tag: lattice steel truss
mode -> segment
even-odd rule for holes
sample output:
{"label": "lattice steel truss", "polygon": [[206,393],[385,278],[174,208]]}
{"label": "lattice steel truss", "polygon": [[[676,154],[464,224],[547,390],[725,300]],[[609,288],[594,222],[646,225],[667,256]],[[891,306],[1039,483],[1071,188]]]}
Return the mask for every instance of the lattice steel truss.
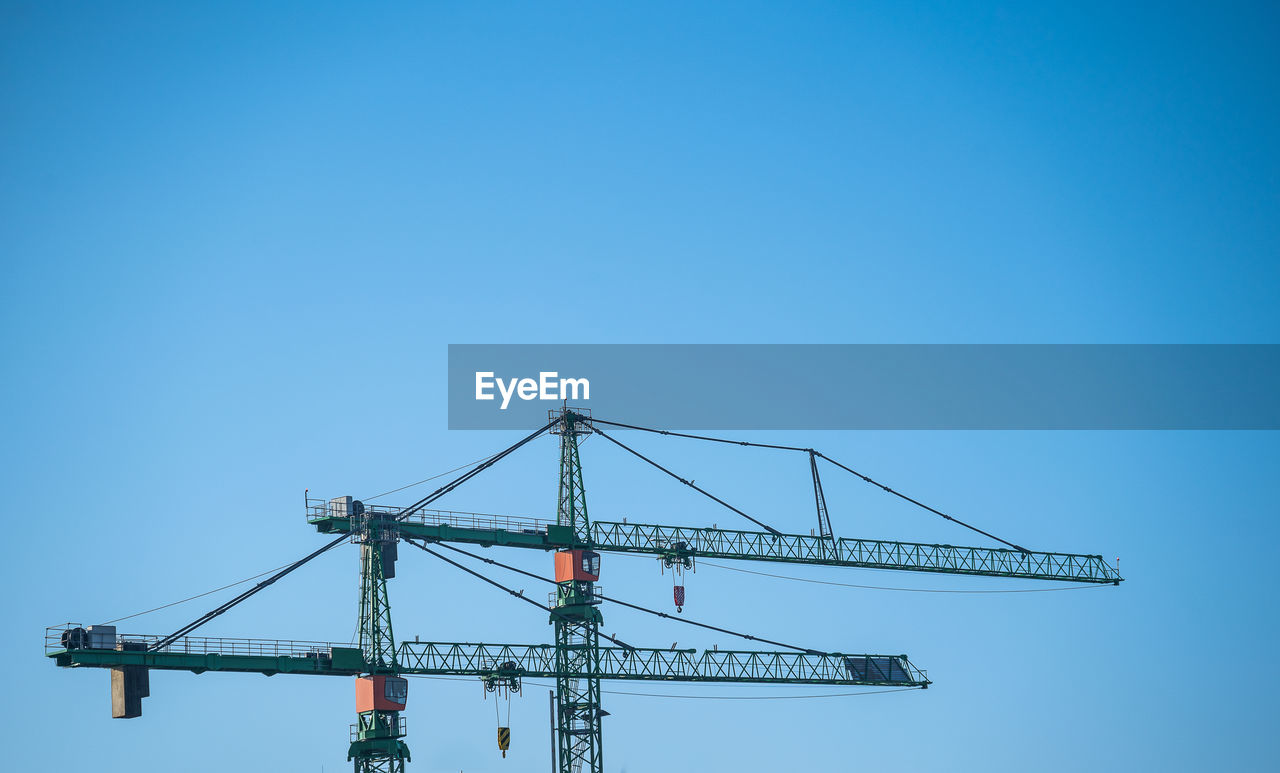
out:
{"label": "lattice steel truss", "polygon": [[[600,701],[599,656],[599,624],[603,621],[599,611],[589,600],[595,597],[593,583],[569,580],[558,583],[554,616],[556,669],[556,730],[559,770],[563,773],[602,773],[602,710]],[[553,430],[560,438],[560,473],[556,525],[568,528],[577,540],[589,542],[590,528],[579,451],[579,436],[590,432],[584,415],[568,409],[551,412],[550,418],[558,420]]]}
{"label": "lattice steel truss", "polygon": [[[828,538],[817,536],[715,528],[590,520],[588,540],[558,524],[529,518],[515,527],[506,525],[513,517],[471,514],[465,525],[456,525],[456,518],[435,522],[429,511],[397,525],[404,536],[441,541],[544,550],[587,544],[601,552],[624,552],[664,556],[677,550],[696,558],[744,560],[854,568],[864,568],[1019,579],[1115,584],[1123,581],[1117,569],[1100,555],[1077,554],[853,538]],[[314,515],[309,521],[323,533],[339,533],[347,530],[347,519]]]}
{"label": "lattice steel truss", "polygon": [[[384,514],[365,511],[362,504],[357,503],[352,514],[360,528],[356,535],[360,544],[361,566],[361,584],[359,622],[359,644],[367,675],[397,675],[397,651],[392,624],[387,579],[394,576],[394,561],[398,532]],[[357,712],[357,722],[352,729],[354,738],[349,747],[348,759],[353,761],[355,773],[403,773],[405,764],[410,758],[408,747],[401,739],[405,734],[404,723],[398,711],[373,710]]]}

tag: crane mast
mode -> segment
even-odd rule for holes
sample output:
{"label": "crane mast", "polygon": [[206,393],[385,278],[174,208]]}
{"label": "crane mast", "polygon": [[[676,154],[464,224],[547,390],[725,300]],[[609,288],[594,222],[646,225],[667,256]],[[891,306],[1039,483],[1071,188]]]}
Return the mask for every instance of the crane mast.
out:
{"label": "crane mast", "polygon": [[398,532],[385,514],[366,511],[362,503],[345,496],[338,502],[350,512],[353,540],[360,546],[361,578],[359,616],[359,645],[366,672],[356,681],[357,722],[352,728],[352,737],[347,759],[353,761],[355,773],[403,773],[411,752],[402,739],[406,734],[405,723],[400,713],[407,699],[407,681],[398,674],[397,651],[392,625],[387,580],[393,577],[397,550]]}
{"label": "crane mast", "polygon": [[603,772],[600,680],[597,676],[579,677],[573,674],[597,672],[600,662],[599,625],[603,622],[595,592],[595,582],[599,573],[599,555],[589,549],[590,528],[577,438],[585,431],[579,414],[567,409],[551,413],[560,447],[560,470],[557,515],[557,525],[568,529],[574,540],[574,548],[556,553],[555,579],[557,583],[552,620],[554,627],[557,677],[556,684],[555,714],[559,772],[564,773]]}

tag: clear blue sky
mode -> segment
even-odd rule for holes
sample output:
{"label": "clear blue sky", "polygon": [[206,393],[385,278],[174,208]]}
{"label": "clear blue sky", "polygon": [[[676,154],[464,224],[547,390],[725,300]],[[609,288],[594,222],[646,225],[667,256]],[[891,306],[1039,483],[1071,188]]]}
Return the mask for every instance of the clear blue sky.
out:
{"label": "clear blue sky", "polygon": [[[157,673],[141,721],[111,721],[106,673],[60,672],[40,656],[44,625],[117,618],[286,563],[319,545],[301,514],[302,491],[365,496],[462,464],[510,442],[509,434],[445,431],[445,345],[463,342],[1277,342],[1278,15],[1266,4],[1138,6],[1080,3],[994,8],[982,3],[493,4],[4,4],[0,20],[0,257],[3,261],[4,490],[11,501],[4,561],[7,759],[11,767],[116,771],[341,770],[354,705],[347,680]],[[713,701],[606,695],[606,761],[610,771],[835,769],[1012,771],[1269,769],[1277,753],[1274,607],[1278,438],[1269,433],[825,433],[768,436],[822,449],[927,500],[1033,547],[1121,556],[1122,588],[1019,594],[921,594],[790,583],[705,568],[689,581],[689,616],[823,648],[908,653],[937,681],[927,692],[818,700]],[[544,771],[547,758],[546,689],[530,687],[512,710],[513,753],[502,761],[493,747],[494,712],[474,683],[414,680],[407,714],[416,771]],[[423,557],[405,555],[393,592],[397,634],[437,640],[549,641],[544,617]],[[348,639],[355,624],[355,549],[329,554],[207,628],[211,635]],[[636,439],[637,443],[793,531],[811,527],[803,464],[788,459]],[[592,513],[640,520],[725,525],[728,517],[592,442],[583,447]],[[555,447],[547,440],[441,505],[535,515],[554,511]],[[968,538],[847,480],[828,487],[838,533],[959,543]],[[606,557],[605,590],[643,603],[668,604],[670,583],[649,560]],[[606,627],[640,644],[728,647],[729,641],[608,609]],[[1035,587],[1016,583],[813,569],[793,575],[893,587],[968,589]],[[208,598],[129,621],[129,631],[165,633],[212,605]],[[667,688],[677,694],[796,694],[799,688],[703,687]],[[512,555],[511,562],[550,573],[549,557]]]}

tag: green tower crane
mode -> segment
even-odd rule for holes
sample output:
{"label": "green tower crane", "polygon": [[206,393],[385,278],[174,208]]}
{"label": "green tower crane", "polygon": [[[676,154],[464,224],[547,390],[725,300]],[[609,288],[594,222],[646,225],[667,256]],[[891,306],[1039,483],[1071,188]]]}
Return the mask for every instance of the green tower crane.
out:
{"label": "green tower crane", "polygon": [[[111,669],[114,716],[139,717],[150,670],[344,676],[356,680],[357,722],[352,727],[348,757],[356,773],[403,772],[411,754],[404,740],[408,675],[474,677],[486,685],[519,688],[522,678],[554,679],[555,766],[560,773],[603,772],[601,680],[927,687],[931,681],[905,656],[825,652],[770,641],[790,651],[686,650],[635,647],[600,632],[602,602],[613,602],[668,618],[672,616],[605,596],[597,589],[602,551],[654,555],[671,567],[709,558],[1092,583],[1118,584],[1123,579],[1101,556],[1028,551],[923,505],[934,513],[1009,545],[1000,549],[834,537],[819,478],[817,460],[822,458],[900,497],[908,498],[813,450],[773,445],[768,447],[808,452],[820,528],[809,535],[785,534],[763,524],[662,467],[606,433],[599,424],[646,429],[593,418],[584,411],[566,407],[552,412],[545,426],[407,508],[370,506],[350,497],[307,501],[308,522],[333,540],[168,636],[117,634],[114,627],[67,624],[46,630],[46,654],[61,667]],[[394,642],[388,589],[402,540],[549,613],[554,630],[554,644],[483,644],[459,642]],[[337,545],[349,541],[360,547],[359,647],[329,642],[197,637],[191,632]],[[595,433],[765,528],[759,531],[594,521],[588,517],[579,446],[580,437]],[[558,504],[555,521],[425,509],[429,505],[548,430],[559,436]],[[545,606],[431,549],[439,546],[499,567],[530,574],[452,546],[460,544],[510,547],[554,552],[555,568],[553,594]],[[757,638],[691,621],[681,621],[752,639]],[[680,436],[744,445],[758,444],[684,435]],[[600,646],[603,637],[615,646]]]}

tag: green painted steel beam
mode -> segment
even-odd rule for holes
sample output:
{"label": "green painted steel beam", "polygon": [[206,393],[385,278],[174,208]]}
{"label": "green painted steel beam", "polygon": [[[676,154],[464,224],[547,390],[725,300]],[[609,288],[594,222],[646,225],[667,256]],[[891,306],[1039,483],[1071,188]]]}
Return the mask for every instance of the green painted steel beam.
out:
{"label": "green painted steel beam", "polygon": [[656,554],[685,555],[699,558],[740,559],[814,565],[882,569],[1009,578],[1118,584],[1123,578],[1101,556],[1046,552],[1022,552],[1017,550],[849,538],[832,539],[814,536],[747,531],[597,521],[593,525],[592,539],[596,550]]}
{"label": "green painted steel beam", "polygon": [[[569,678],[641,681],[925,687],[930,680],[903,655],[821,654],[756,651],[710,651],[599,647],[598,666],[563,673],[557,670],[554,645],[404,642],[397,649],[400,674],[538,678]],[[229,651],[200,651],[179,639],[174,650],[155,652],[85,648],[52,650],[46,655],[62,667],[110,668],[132,666],[181,671],[356,676],[368,670],[358,649],[334,644],[325,651],[289,654],[234,654]],[[270,640],[240,640],[258,642],[263,649],[270,649]]]}
{"label": "green painted steel beam", "polygon": [[164,651],[158,652],[87,649],[49,651],[46,655],[62,667],[82,667],[113,668],[125,666],[143,666],[151,669],[188,671],[196,673],[221,672],[259,673],[269,676],[277,674],[298,674],[354,676],[364,671],[365,665],[357,650],[351,649],[356,656],[345,664],[330,656],[297,654],[293,655],[247,655],[216,652],[184,652]]}
{"label": "green painted steel beam", "polygon": [[[520,530],[513,528],[453,525],[448,522],[433,522],[429,520],[437,515],[433,510],[413,514],[410,519],[396,524],[402,535],[434,541],[467,543],[488,546],[518,547],[545,550],[553,550],[578,544],[570,527],[559,527],[539,520],[536,529]],[[329,534],[348,533],[350,529],[350,519],[342,516],[322,515],[307,519],[322,533]],[[502,516],[481,516],[487,518],[502,519]],[[393,511],[399,508],[386,508]]]}
{"label": "green painted steel beam", "polygon": [[839,653],[806,653],[747,651],[600,647],[597,667],[562,674],[557,671],[553,645],[534,645],[404,642],[398,655],[403,673],[430,675],[470,675],[492,673],[538,678],[596,678],[608,680],[780,684],[847,685],[923,687],[930,683],[924,672],[914,666],[905,655],[847,655]]}
{"label": "green painted steel beam", "polygon": [[[537,520],[497,515],[469,514],[423,511],[395,524],[403,535],[436,541],[553,550],[582,545],[600,551],[702,558],[765,561],[790,564],[879,569],[1006,578],[1112,584],[1123,581],[1117,570],[1098,555],[1091,555],[949,545],[849,538],[833,539],[814,536],[711,528],[591,521],[589,542],[576,539],[571,528]],[[312,507],[310,521],[322,533],[340,533],[350,530],[349,519],[326,514],[322,507]]]}

